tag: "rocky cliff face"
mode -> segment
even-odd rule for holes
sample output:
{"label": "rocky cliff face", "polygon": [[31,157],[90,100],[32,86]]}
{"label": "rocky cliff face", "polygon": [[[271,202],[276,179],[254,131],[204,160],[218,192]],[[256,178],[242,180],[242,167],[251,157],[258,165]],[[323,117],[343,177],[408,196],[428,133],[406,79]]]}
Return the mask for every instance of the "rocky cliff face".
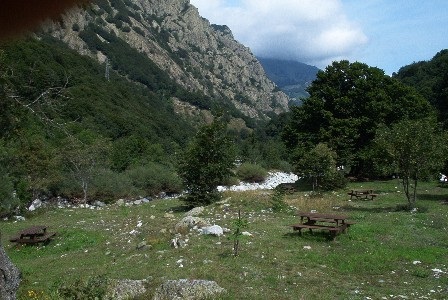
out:
{"label": "rocky cliff face", "polygon": [[89,55],[103,62],[107,57],[100,51],[91,51],[79,34],[93,24],[113,33],[137,50],[146,55],[160,68],[167,72],[171,78],[188,90],[201,92],[216,99],[230,101],[244,114],[253,118],[265,118],[271,113],[279,113],[287,110],[288,98],[285,94],[275,88],[275,84],[268,79],[261,65],[248,48],[235,41],[228,26],[213,25],[199,15],[199,11],[186,0],[98,0],[87,9],[77,8],[65,14],[60,22],[47,23],[44,28],[48,32],[82,54]]}

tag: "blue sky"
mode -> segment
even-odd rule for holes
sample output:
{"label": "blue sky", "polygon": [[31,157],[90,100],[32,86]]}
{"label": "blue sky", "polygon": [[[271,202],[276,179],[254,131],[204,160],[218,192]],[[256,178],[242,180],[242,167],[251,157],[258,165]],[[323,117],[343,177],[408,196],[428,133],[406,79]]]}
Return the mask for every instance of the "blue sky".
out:
{"label": "blue sky", "polygon": [[448,48],[448,0],[294,0],[190,0],[199,10],[200,14],[212,23],[228,25],[238,41],[251,48],[256,56],[270,57],[296,60],[323,68],[335,60],[347,59],[351,61],[359,61],[382,69],[388,74],[398,71],[400,67],[419,61],[431,59],[440,50]]}

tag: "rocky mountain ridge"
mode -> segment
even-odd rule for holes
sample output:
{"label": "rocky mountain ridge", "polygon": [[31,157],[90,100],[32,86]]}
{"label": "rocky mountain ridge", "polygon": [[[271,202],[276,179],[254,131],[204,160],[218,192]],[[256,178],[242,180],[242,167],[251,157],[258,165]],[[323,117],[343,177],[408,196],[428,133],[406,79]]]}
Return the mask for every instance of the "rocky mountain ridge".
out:
{"label": "rocky mountain ridge", "polygon": [[102,30],[114,35],[146,56],[180,85],[190,91],[202,93],[220,101],[229,101],[246,116],[258,119],[267,119],[271,113],[277,114],[287,110],[289,98],[276,88],[275,84],[267,77],[261,65],[249,49],[236,41],[227,25],[213,25],[199,15],[197,8],[190,4],[189,0],[162,1],[158,0],[98,0],[86,8],[76,8],[64,14],[59,22],[47,22],[42,30],[61,40],[81,54],[92,56],[102,63],[109,59],[100,49],[93,49],[83,38],[83,33],[91,31],[104,43],[109,43],[98,31]]}

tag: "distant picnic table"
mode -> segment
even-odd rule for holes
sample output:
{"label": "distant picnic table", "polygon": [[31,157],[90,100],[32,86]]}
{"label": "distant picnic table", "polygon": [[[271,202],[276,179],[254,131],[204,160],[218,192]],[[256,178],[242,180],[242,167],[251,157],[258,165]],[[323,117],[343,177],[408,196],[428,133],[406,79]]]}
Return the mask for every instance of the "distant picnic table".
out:
{"label": "distant picnic table", "polygon": [[345,215],[333,214],[313,213],[309,212],[298,212],[297,215],[300,219],[300,223],[296,224],[290,225],[294,231],[299,231],[299,235],[301,235],[301,229],[308,229],[311,234],[313,229],[328,230],[333,238],[337,235],[341,233],[346,231],[348,227],[356,223],[347,220],[348,216]]}
{"label": "distant picnic table", "polygon": [[352,198],[361,199],[368,199],[372,200],[379,195],[373,192],[373,189],[352,189],[349,193],[348,191],[348,195],[350,195],[350,200],[354,199]]}
{"label": "distant picnic table", "polygon": [[47,227],[45,226],[40,225],[38,226],[34,226],[24,229],[17,233],[17,235],[11,238],[10,237],[10,242],[14,242],[20,244],[30,244],[45,243],[49,241],[52,237],[56,235],[56,233],[51,233],[47,232]]}

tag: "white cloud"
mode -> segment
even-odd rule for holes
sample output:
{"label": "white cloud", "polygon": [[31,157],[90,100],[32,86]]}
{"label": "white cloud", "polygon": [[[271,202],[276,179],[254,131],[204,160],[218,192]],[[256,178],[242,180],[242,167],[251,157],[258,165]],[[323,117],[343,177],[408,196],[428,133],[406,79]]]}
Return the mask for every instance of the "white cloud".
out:
{"label": "white cloud", "polygon": [[211,23],[228,25],[238,41],[251,48],[257,56],[291,59],[324,67],[333,60],[337,60],[343,57],[347,57],[367,43],[367,37],[356,23],[350,21],[345,14],[340,0],[241,0],[237,1],[213,0],[191,0],[190,2],[198,8],[202,16],[209,19]]}

